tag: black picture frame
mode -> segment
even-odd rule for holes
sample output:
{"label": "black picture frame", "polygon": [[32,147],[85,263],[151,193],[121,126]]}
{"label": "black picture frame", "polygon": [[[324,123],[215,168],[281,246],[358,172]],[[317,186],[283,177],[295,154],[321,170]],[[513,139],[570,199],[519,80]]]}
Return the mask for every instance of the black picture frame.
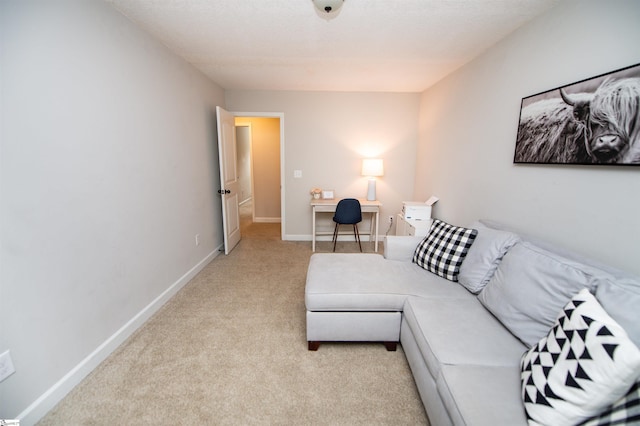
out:
{"label": "black picture frame", "polygon": [[631,66],[540,93],[522,99],[513,162],[517,164],[610,165],[640,166],[640,63]]}

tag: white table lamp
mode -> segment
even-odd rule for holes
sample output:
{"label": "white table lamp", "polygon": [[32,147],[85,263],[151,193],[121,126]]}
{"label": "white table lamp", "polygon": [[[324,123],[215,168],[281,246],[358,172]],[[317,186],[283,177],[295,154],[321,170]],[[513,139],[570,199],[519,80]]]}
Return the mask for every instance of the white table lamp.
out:
{"label": "white table lamp", "polygon": [[382,159],[363,159],[362,164],[362,168],[361,175],[369,177],[368,183],[367,200],[370,201],[376,201],[376,181],[375,177],[379,176],[383,176],[384,172]]}

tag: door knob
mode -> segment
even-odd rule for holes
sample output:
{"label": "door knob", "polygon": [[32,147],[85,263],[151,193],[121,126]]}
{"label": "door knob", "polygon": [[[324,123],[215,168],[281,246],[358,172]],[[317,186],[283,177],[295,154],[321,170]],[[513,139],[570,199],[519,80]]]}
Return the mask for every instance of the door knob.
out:
{"label": "door knob", "polygon": [[231,191],[227,189],[223,190],[218,190],[218,193],[221,194],[230,194]]}

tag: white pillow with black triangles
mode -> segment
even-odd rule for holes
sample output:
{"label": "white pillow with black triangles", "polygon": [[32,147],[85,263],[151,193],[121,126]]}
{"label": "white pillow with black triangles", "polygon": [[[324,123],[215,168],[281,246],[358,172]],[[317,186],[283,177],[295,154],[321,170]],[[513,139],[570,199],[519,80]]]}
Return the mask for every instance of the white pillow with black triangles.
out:
{"label": "white pillow with black triangles", "polygon": [[630,339],[624,329],[608,315],[588,289],[583,289],[565,306],[548,334],[522,356],[521,364],[522,397],[530,424],[561,426],[577,424],[598,414],[625,395],[640,376],[640,351]]}

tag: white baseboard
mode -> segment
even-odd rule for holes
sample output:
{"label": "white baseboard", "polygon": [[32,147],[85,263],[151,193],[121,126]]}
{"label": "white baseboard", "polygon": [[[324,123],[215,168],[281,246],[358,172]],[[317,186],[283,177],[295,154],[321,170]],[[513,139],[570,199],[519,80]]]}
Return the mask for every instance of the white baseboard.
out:
{"label": "white baseboard", "polygon": [[288,241],[311,241],[311,235],[297,234],[286,234],[283,236],[283,240]]}
{"label": "white baseboard", "polygon": [[279,217],[256,217],[252,219],[252,221],[258,223],[281,223],[281,218]]}
{"label": "white baseboard", "polygon": [[17,417],[20,421],[21,426],[29,426],[34,425],[54,407],[78,384],[154,314],[198,273],[210,262],[220,254],[221,245],[198,263],[131,319],[64,376],[21,413]]}
{"label": "white baseboard", "polygon": [[[283,240],[288,241],[307,241],[311,242],[312,238],[311,234],[285,234]],[[338,241],[355,241],[353,234],[340,234],[338,237]],[[316,241],[332,241],[332,235],[316,235]],[[361,235],[361,242],[369,242],[369,235]],[[384,242],[385,235],[378,235],[378,242]]]}

